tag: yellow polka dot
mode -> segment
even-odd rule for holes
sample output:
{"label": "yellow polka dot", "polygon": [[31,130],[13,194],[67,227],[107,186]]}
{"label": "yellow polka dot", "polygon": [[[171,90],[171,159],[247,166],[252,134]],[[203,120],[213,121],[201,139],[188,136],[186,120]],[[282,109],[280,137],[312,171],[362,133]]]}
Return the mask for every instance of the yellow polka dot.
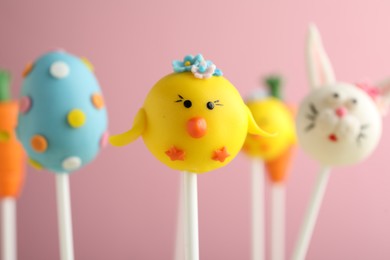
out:
{"label": "yellow polka dot", "polygon": [[94,67],[92,63],[85,57],[81,57],[81,61],[86,65],[89,70],[93,72],[94,71]]}
{"label": "yellow polka dot", "polygon": [[186,66],[190,66],[191,64],[191,62],[189,61],[187,61],[183,64]]}
{"label": "yellow polka dot", "polygon": [[0,129],[0,142],[6,142],[10,140],[10,134],[6,131],[1,131]]}
{"label": "yellow polka dot", "polygon": [[69,125],[74,128],[78,128],[84,125],[86,121],[86,115],[79,109],[73,109],[72,111],[68,113],[67,118]]}
{"label": "yellow polka dot", "polygon": [[43,168],[43,166],[41,164],[34,160],[30,158],[29,157],[28,161],[30,165],[34,168],[38,170],[42,170]]}
{"label": "yellow polka dot", "polygon": [[36,135],[32,137],[30,141],[32,149],[36,152],[41,153],[45,152],[47,150],[48,144],[48,143],[45,137],[41,135]]}
{"label": "yellow polka dot", "polygon": [[96,93],[94,94],[93,94],[91,98],[92,100],[93,105],[98,109],[102,109],[104,106],[104,102],[103,98],[100,94]]}

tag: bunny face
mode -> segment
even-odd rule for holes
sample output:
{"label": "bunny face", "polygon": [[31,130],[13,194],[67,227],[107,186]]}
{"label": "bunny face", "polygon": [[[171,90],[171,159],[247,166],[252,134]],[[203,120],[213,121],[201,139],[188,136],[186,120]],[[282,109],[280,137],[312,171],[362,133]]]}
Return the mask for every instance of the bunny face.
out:
{"label": "bunny face", "polygon": [[362,84],[356,85],[338,82],[335,77],[330,61],[323,47],[320,35],[316,27],[312,25],[309,29],[306,50],[307,66],[310,85],[312,90],[301,103],[297,117],[297,133],[299,142],[305,152],[325,166],[332,166],[354,164],[368,157],[375,148],[380,140],[382,129],[381,114],[389,104],[390,81],[386,81],[377,88]]}
{"label": "bunny face", "polygon": [[343,165],[356,163],[366,158],[374,149],[377,145],[381,135],[382,124],[380,115],[376,105],[372,98],[365,92],[356,86],[351,84],[343,83],[333,83],[314,90],[304,99],[300,106],[297,117],[297,132],[300,143],[305,152],[324,165]]}

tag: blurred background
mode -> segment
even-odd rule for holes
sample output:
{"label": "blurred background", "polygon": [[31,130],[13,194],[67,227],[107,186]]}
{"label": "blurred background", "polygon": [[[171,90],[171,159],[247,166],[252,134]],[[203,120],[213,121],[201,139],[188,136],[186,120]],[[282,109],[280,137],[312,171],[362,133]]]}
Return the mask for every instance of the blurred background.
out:
{"label": "blurred background", "polygon": [[[262,77],[270,73],[281,73],[286,78],[285,95],[288,102],[297,104],[309,90],[307,82],[304,60],[305,35],[309,22],[315,22],[321,31],[325,45],[339,80],[355,82],[370,80],[374,84],[390,75],[390,2],[385,0],[321,0],[272,1],[258,0],[226,1],[218,0],[178,1],[174,0],[156,1],[51,1],[47,0],[23,1],[0,0],[0,68],[9,69],[13,75],[12,93],[17,97],[22,79],[21,74],[25,65],[46,51],[60,47],[74,54],[87,57],[95,67],[95,72],[101,84],[108,110],[111,133],[118,133],[128,129],[149,90],[158,79],[172,71],[171,60],[182,59],[184,55],[201,53],[216,64],[244,97],[260,86]],[[149,152],[141,139],[122,149],[107,147],[94,162],[71,176],[71,189],[76,259],[114,260],[167,260],[173,258],[179,185],[179,173],[159,163]],[[307,259],[390,259],[390,213],[390,171],[386,162],[390,149],[389,118],[385,118],[382,141],[372,156],[360,165],[335,169],[332,174],[309,250]],[[202,260],[225,260],[250,259],[250,162],[242,153],[227,167],[198,177],[199,199],[200,255]],[[54,175],[46,171],[38,172],[29,167],[23,193],[18,203],[18,226],[19,260],[48,260],[59,259]],[[291,255],[319,166],[299,149],[287,183],[287,257]]]}

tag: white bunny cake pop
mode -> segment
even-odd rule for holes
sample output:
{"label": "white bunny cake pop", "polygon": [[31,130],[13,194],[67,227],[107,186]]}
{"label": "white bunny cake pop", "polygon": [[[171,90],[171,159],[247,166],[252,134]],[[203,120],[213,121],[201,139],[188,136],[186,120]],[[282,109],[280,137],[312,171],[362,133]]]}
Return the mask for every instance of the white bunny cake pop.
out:
{"label": "white bunny cake pop", "polygon": [[388,104],[389,87],[378,88],[363,84],[354,84],[337,82],[330,62],[322,45],[320,35],[316,27],[312,25],[309,30],[306,53],[311,91],[304,99],[300,105],[297,117],[297,131],[299,142],[305,152],[325,166],[349,165],[363,160],[370,155],[377,145],[380,139],[382,130],[381,114],[384,104]]}

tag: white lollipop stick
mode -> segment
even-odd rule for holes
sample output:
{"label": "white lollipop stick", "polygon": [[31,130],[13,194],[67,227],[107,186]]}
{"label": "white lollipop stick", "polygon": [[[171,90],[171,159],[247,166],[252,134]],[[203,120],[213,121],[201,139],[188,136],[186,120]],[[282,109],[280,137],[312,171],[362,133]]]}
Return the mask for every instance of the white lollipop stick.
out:
{"label": "white lollipop stick", "polygon": [[16,202],[15,198],[10,197],[6,197],[1,200],[2,216],[2,222],[1,226],[2,234],[2,260],[17,260],[16,232]]}
{"label": "white lollipop stick", "polygon": [[272,199],[271,206],[271,260],[285,260],[285,185],[282,183],[273,183],[271,189],[271,194],[272,192],[271,199]]}
{"label": "white lollipop stick", "polygon": [[70,197],[69,178],[68,174],[64,173],[57,173],[56,176],[57,202],[59,232],[60,252],[60,260],[73,260],[74,258],[73,240],[72,227],[71,204]]}
{"label": "white lollipop stick", "polygon": [[180,260],[184,259],[185,256],[184,251],[184,246],[185,235],[184,231],[185,227],[184,221],[186,218],[184,213],[185,213],[184,192],[184,185],[185,177],[184,179],[185,172],[183,172],[180,176],[179,195],[178,204],[177,221],[176,232],[175,253],[174,259],[176,260]]}
{"label": "white lollipop stick", "polygon": [[294,252],[292,260],[303,260],[305,259],[316,222],[319,211],[326,189],[327,184],[329,179],[330,169],[329,167],[323,167],[318,175],[317,180],[311,200],[304,219],[303,225],[299,235],[299,239]]}
{"label": "white lollipop stick", "polygon": [[252,247],[252,260],[265,260],[265,224],[264,211],[265,206],[264,204],[265,198],[264,193],[265,179],[264,164],[262,160],[256,158],[252,160],[252,177],[251,181],[252,187]]}
{"label": "white lollipop stick", "polygon": [[197,188],[197,176],[195,173],[185,172],[184,175],[183,181],[185,208],[184,214],[185,218],[184,224],[185,226],[185,260],[199,260],[199,248],[198,225],[198,211]]}

